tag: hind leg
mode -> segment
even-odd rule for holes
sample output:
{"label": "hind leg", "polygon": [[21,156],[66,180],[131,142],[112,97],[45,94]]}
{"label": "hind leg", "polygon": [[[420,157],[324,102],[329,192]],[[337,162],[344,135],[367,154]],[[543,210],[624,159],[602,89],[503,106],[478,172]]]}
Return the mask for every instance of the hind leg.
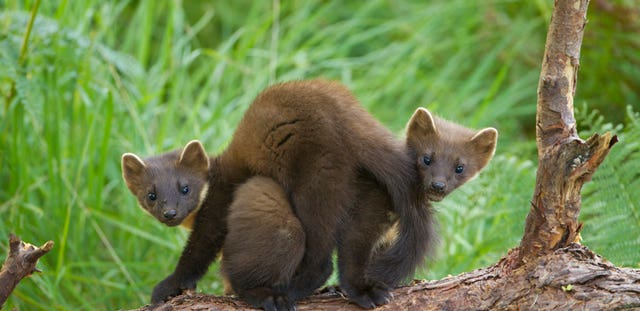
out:
{"label": "hind leg", "polygon": [[294,214],[282,187],[270,178],[256,176],[250,179],[236,190],[235,197],[230,209],[227,221],[228,231],[223,249],[222,268],[223,275],[229,281],[234,292],[242,299],[253,306],[267,310],[295,310],[294,302],[288,299],[286,292],[292,277],[305,252],[305,235],[300,223]]}
{"label": "hind leg", "polygon": [[[298,269],[292,280],[289,295],[295,300],[308,296],[325,283],[332,271],[332,253],[336,243],[336,235],[339,223],[345,218],[345,213],[352,203],[355,196],[354,184],[355,174],[350,167],[336,160],[324,162],[325,166],[320,166],[315,170],[307,170],[310,174],[301,177],[295,188],[291,189],[291,200],[297,215],[305,230],[306,238],[306,251]],[[316,164],[322,163],[319,160]]]}

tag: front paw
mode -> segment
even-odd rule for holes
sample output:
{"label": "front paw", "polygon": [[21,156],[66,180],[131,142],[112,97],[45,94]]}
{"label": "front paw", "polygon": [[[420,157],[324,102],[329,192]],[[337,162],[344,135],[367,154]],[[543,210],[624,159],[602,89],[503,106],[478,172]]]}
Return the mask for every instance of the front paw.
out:
{"label": "front paw", "polygon": [[351,290],[347,293],[350,299],[361,307],[365,309],[372,309],[378,306],[384,305],[390,302],[394,295],[391,292],[391,288],[381,282],[369,282],[371,283],[358,289]]}
{"label": "front paw", "polygon": [[192,290],[196,288],[195,283],[191,282],[179,282],[172,274],[162,281],[155,286],[152,293],[151,302],[153,304],[161,303],[181,294],[186,290]]}

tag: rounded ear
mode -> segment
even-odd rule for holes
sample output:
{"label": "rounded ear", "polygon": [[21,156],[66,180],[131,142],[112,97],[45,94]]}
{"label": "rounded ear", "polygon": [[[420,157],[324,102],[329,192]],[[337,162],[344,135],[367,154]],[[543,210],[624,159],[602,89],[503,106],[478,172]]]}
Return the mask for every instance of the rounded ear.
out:
{"label": "rounded ear", "polygon": [[415,131],[419,131],[422,135],[431,134],[437,134],[437,129],[435,123],[434,118],[430,112],[426,108],[419,107],[415,111],[408,124],[408,133]]}
{"label": "rounded ear", "polygon": [[136,155],[132,153],[126,153],[122,155],[121,162],[123,179],[124,179],[128,187],[133,193],[138,186],[139,186],[144,172],[146,168],[144,161]]}
{"label": "rounded ear", "polygon": [[407,125],[407,133],[406,135],[407,143],[414,148],[419,148],[420,143],[425,141],[427,136],[437,136],[438,134],[434,119],[434,118],[428,110],[424,108],[420,107],[414,113]]}
{"label": "rounded ear", "polygon": [[498,131],[494,128],[486,128],[477,132],[470,140],[471,143],[476,151],[481,154],[488,155],[489,158],[492,157],[495,151],[497,143]]}
{"label": "rounded ear", "polygon": [[179,165],[191,168],[197,171],[208,171],[209,167],[209,159],[204,148],[201,143],[197,140],[191,140],[185,147],[182,152],[178,161]]}

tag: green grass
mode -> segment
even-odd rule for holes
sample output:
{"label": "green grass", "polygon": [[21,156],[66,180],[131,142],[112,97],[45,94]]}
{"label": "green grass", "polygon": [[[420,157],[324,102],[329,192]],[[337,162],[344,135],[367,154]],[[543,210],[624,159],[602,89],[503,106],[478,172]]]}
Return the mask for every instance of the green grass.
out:
{"label": "green grass", "polygon": [[[201,139],[211,154],[223,150],[246,107],[262,88],[279,81],[318,77],[337,79],[347,84],[370,111],[399,135],[415,108],[423,106],[444,117],[474,127],[494,126],[501,132],[497,155],[485,172],[438,205],[443,241],[438,257],[420,277],[438,278],[491,264],[520,241],[535,177],[534,121],[537,80],[552,1],[380,1],[166,1],[36,1],[0,0],[0,242],[12,232],[37,245],[53,239],[55,248],[39,262],[43,273],[23,281],[8,301],[6,309],[39,310],[107,310],[133,308],[148,302],[152,287],[173,270],[188,234],[184,230],[164,227],[140,210],[122,181],[119,163],[122,152],[133,152],[145,156],[181,147],[191,139]],[[637,137],[626,107],[637,111],[640,91],[638,15],[624,13],[638,8],[638,1],[614,1],[614,10],[599,9],[592,3],[583,50],[576,103],[601,110],[607,124],[627,124],[624,129],[612,127],[624,137]],[[597,211],[597,207],[610,204],[620,213],[638,213],[638,198],[631,191],[621,192],[630,196],[600,197],[600,192],[587,188],[584,203],[584,241],[617,264],[638,265],[640,255],[627,246],[629,242],[603,224],[616,220]],[[221,288],[215,265],[199,284],[201,291],[219,293]],[[608,191],[616,193],[616,182],[597,178],[591,184],[606,183]],[[636,163],[638,158],[627,156],[628,149],[614,147],[611,157],[617,152]],[[606,172],[617,172],[615,163],[605,160]],[[585,113],[579,122],[596,123],[595,117]],[[7,252],[7,242],[0,243],[0,255]]]}

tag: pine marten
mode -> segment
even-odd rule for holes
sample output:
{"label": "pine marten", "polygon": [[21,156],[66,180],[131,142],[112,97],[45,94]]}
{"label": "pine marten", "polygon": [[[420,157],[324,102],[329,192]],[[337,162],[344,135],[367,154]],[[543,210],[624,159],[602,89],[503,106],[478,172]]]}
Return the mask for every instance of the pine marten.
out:
{"label": "pine marten", "polygon": [[[434,117],[425,109],[419,108],[414,114],[407,127],[406,149],[415,159],[415,167],[420,177],[416,193],[420,208],[409,220],[423,223],[427,225],[406,224],[400,221],[385,187],[366,171],[360,171],[356,185],[357,191],[356,203],[341,221],[337,237],[338,245],[338,262],[341,288],[346,291],[349,298],[364,308],[371,308],[388,302],[390,287],[411,276],[435,242],[435,225],[430,202],[442,200],[445,196],[477,174],[490,160],[495,150],[497,131],[492,128],[474,131],[453,123]],[[237,191],[228,222],[229,232],[223,248],[223,274],[231,283],[234,290],[248,302],[260,303],[254,292],[262,292],[265,287],[283,288],[291,278],[305,246],[302,237],[304,233],[279,185],[272,180],[262,177],[253,177],[256,181],[250,180]],[[410,226],[424,230],[413,235],[397,236],[401,231],[399,226]],[[405,262],[403,257],[413,252],[417,253],[414,262]],[[289,253],[280,251],[280,245],[288,249]],[[279,302],[275,300],[273,309],[278,309]],[[236,217],[240,208],[243,218]],[[396,239],[406,239],[401,244]]]}
{"label": "pine marten", "polygon": [[414,168],[419,176],[419,182],[413,185],[418,208],[411,210],[398,210],[393,207],[391,199],[379,181],[368,173],[362,174],[358,180],[358,196],[354,207],[349,214],[349,219],[340,229],[338,244],[338,265],[340,273],[340,285],[350,298],[364,308],[370,308],[386,303],[390,297],[388,289],[411,277],[419,265],[425,261],[424,257],[432,251],[437,239],[435,218],[433,214],[432,201],[441,201],[444,197],[479,173],[488,163],[493,156],[497,142],[497,131],[491,127],[475,131],[433,116],[425,108],[418,108],[407,125],[406,149],[414,161]]}
{"label": "pine marten", "polygon": [[[351,298],[365,308],[388,302],[390,288],[411,275],[426,254],[435,236],[429,200],[438,200],[478,172],[493,155],[497,131],[487,128],[470,137],[459,137],[464,131],[450,135],[438,127],[441,121],[413,121],[408,131],[433,128],[427,139],[439,139],[438,143],[396,140],[390,132],[365,111],[345,87],[335,82],[313,80],[279,84],[262,92],[248,109],[238,127],[228,148],[216,157],[208,158],[201,144],[194,140],[183,149],[143,160],[129,152],[122,157],[123,175],[128,187],[146,211],[167,225],[191,224],[193,229],[174,272],[154,287],[152,302],[156,303],[194,287],[224,245],[223,270],[240,296],[254,306],[277,310],[295,308],[295,301],[310,294],[324,283],[332,271],[331,251],[338,246],[341,283]],[[382,234],[393,229],[395,239],[379,244]],[[249,217],[274,211],[280,218]],[[454,172],[441,173],[452,160],[455,165]],[[253,258],[246,257],[247,251],[242,245],[253,246]],[[253,192],[252,187],[265,190],[253,196],[241,195]],[[256,275],[243,279],[244,272]],[[448,148],[449,138],[456,148]],[[255,266],[255,270],[245,271],[247,266]],[[255,211],[261,206],[266,206],[264,211]],[[271,226],[282,230],[267,230]]]}

